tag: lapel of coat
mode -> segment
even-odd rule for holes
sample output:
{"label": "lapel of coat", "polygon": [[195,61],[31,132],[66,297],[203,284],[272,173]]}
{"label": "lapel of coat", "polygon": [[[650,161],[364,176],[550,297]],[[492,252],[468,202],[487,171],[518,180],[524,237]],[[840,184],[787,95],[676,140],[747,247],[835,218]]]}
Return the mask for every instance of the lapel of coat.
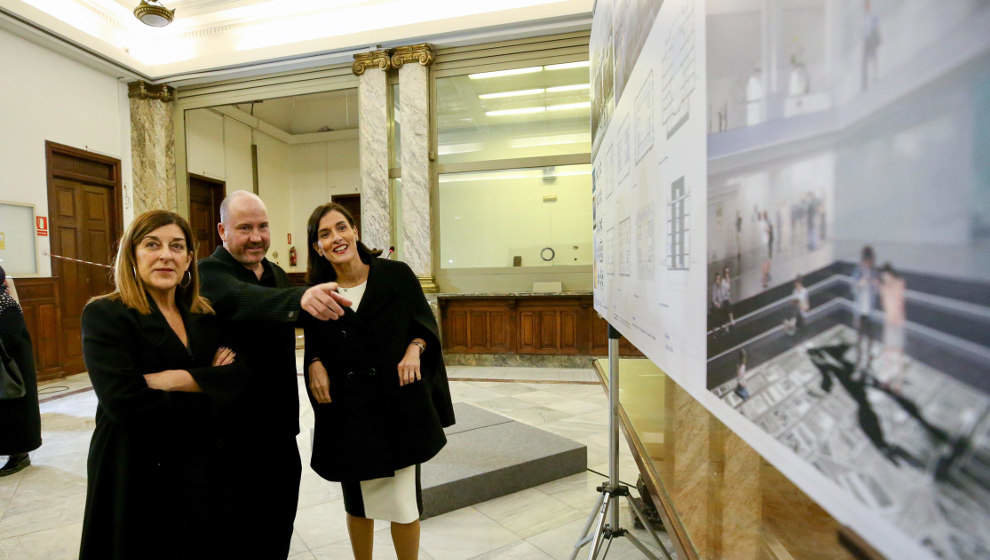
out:
{"label": "lapel of coat", "polygon": [[[179,356],[188,355],[189,352],[167,322],[153,299],[149,296],[148,298],[152,313],[145,315],[138,312],[138,323],[148,343],[156,348],[157,352],[164,356]],[[190,342],[190,348],[194,343],[193,333],[190,329],[189,315],[184,309],[180,309],[186,329],[187,338]]]}
{"label": "lapel of coat", "polygon": [[382,307],[390,301],[394,295],[394,286],[390,281],[379,258],[373,257],[370,266],[369,275],[365,292],[361,300],[357,313],[357,317],[363,319],[371,319],[377,312]]}

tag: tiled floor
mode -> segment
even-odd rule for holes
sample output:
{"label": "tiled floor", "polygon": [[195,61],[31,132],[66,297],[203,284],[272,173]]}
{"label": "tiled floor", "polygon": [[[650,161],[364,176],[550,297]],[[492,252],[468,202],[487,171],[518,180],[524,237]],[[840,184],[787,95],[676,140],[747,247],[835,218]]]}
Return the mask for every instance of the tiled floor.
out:
{"label": "tiled floor", "polygon": [[[85,374],[44,386],[41,390],[44,446],[32,454],[32,468],[0,480],[0,560],[73,559],[77,555],[85,490],[85,466],[96,401]],[[423,521],[420,558],[427,560],[534,560],[567,559],[597,496],[594,489],[604,479],[597,474],[586,472]],[[599,386],[587,383],[596,379],[592,370],[576,370],[524,368],[450,367],[451,389],[455,402],[466,402],[587,444],[589,468],[602,473],[607,473],[607,398]],[[305,466],[290,558],[298,560],[350,559],[340,486],[323,480]],[[313,415],[303,398],[299,444],[304,464],[308,463]],[[379,523],[376,532],[375,559],[394,559],[387,523]],[[607,558],[614,560],[643,557],[628,541],[619,538],[612,546]],[[634,483],[637,472],[625,443],[620,446],[621,479]],[[623,528],[633,528],[627,505],[622,505]],[[649,538],[644,531],[635,531],[644,542]],[[464,381],[456,379],[491,379],[491,381]],[[301,378],[300,395],[304,398]]]}

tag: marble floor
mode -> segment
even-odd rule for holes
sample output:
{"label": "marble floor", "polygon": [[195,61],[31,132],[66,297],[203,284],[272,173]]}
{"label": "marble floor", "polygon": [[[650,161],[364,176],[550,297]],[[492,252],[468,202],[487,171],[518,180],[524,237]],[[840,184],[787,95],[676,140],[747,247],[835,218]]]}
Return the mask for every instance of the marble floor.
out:
{"label": "marble floor", "polygon": [[[420,558],[426,560],[535,560],[567,559],[597,496],[594,490],[607,472],[607,400],[592,370],[525,368],[451,367],[449,373],[454,401],[470,403],[585,444],[588,449],[588,471],[423,521]],[[86,460],[96,402],[86,374],[81,374],[40,387],[44,446],[31,454],[33,466],[15,475],[0,479],[0,560],[69,560],[77,557],[85,490]],[[290,559],[296,560],[350,559],[340,485],[325,481],[304,466]],[[300,377],[301,415],[302,430],[298,439],[304,465],[308,465],[313,414],[306,402]],[[387,523],[376,525],[375,559],[394,559]],[[636,483],[636,467],[623,440],[620,449],[620,473],[623,481]],[[643,558],[625,538],[613,542],[608,559]],[[623,528],[633,529],[629,508],[624,503],[621,510]],[[644,531],[633,530],[644,543],[650,538]]]}

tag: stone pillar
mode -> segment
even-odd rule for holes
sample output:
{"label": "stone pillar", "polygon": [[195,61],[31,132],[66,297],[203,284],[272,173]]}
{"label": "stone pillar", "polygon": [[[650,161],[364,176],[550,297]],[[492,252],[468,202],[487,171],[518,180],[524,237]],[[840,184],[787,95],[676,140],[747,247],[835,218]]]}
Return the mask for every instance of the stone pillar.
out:
{"label": "stone pillar", "polygon": [[361,180],[361,219],[360,238],[368,247],[386,249],[391,245],[389,190],[389,133],[387,72],[391,67],[390,51],[378,50],[354,55],[353,72],[360,77],[359,86],[359,153]]}
{"label": "stone pillar", "polygon": [[176,192],[173,117],[174,88],[164,85],[150,85],[142,81],[128,83],[128,94],[130,106],[133,197],[133,211],[135,216],[148,210],[157,209],[178,210]]}
{"label": "stone pillar", "polygon": [[399,258],[408,264],[420,280],[426,292],[436,292],[432,268],[433,264],[431,241],[431,191],[430,124],[429,120],[430,110],[428,67],[434,61],[434,52],[430,45],[426,43],[395,48],[391,58],[391,65],[399,70],[399,106],[402,117],[401,182],[397,237],[400,250]]}

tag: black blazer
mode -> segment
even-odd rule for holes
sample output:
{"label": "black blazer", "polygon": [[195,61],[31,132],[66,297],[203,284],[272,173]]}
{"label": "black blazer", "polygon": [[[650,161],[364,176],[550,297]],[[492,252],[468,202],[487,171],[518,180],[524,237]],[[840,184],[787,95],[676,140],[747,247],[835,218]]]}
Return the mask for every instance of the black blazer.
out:
{"label": "black blazer", "polygon": [[254,454],[267,438],[293,439],[299,432],[299,404],[295,350],[295,327],[300,314],[300,303],[306,287],[291,288],[285,271],[265,258],[262,262],[265,271],[262,284],[255,274],[236,261],[224,247],[218,247],[212,255],[199,261],[198,265],[202,285],[201,292],[211,303],[234,349],[247,365],[250,379],[245,390],[226,415],[228,437],[240,439],[238,448]]}
{"label": "black blazer", "polygon": [[[347,308],[344,316],[336,321],[310,323],[306,328],[306,363],[318,356],[329,373],[332,403],[318,404],[309,393],[315,416],[315,430],[311,465],[316,472],[328,480],[364,480],[392,475],[394,471],[432,458],[447,442],[442,428],[452,425],[455,420],[436,322],[416,277],[406,263],[372,258],[365,292],[356,313]],[[400,387],[397,368],[411,340],[417,336],[426,340],[427,349],[421,358],[422,381]]]}
{"label": "black blazer", "polygon": [[[81,560],[196,557],[207,557],[210,540],[206,532],[211,520],[211,491],[220,487],[211,469],[217,453],[216,408],[237,394],[244,373],[239,362],[224,367],[210,367],[221,336],[214,316],[182,312],[190,348],[183,345],[152,301],[152,312],[146,316],[116,300],[101,299],[88,302],[82,313],[82,339],[84,359],[99,402],[88,460],[87,493],[80,556]],[[204,393],[169,393],[148,388],[142,375],[170,369],[188,369]]]}

